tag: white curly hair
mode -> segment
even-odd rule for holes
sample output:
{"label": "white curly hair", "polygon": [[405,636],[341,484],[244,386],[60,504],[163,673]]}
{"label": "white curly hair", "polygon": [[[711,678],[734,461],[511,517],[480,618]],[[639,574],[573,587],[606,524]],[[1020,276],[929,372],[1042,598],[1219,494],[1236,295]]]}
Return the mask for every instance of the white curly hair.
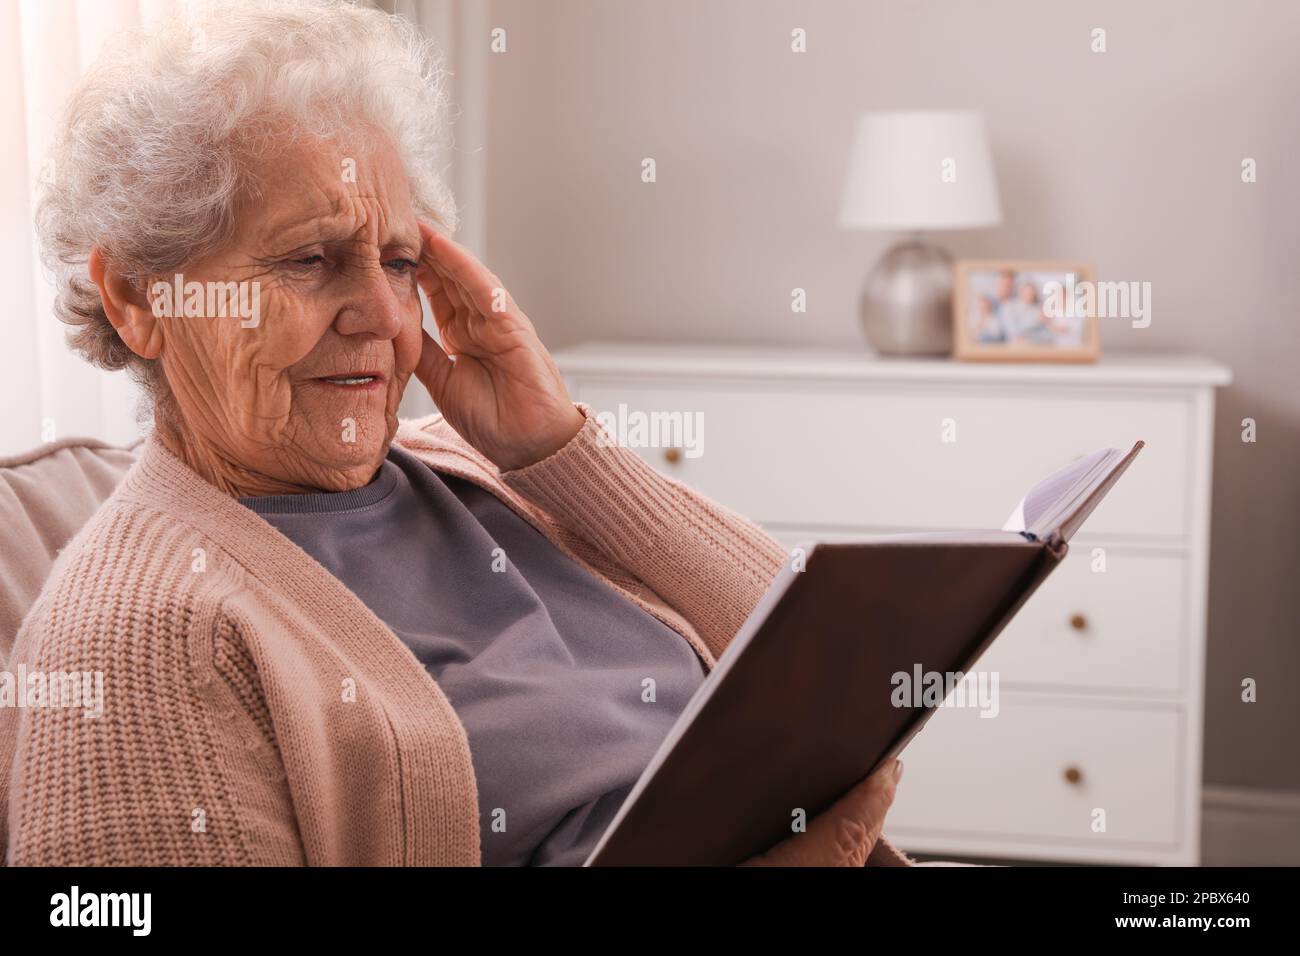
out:
{"label": "white curly hair", "polygon": [[340,0],[218,0],[190,5],[155,26],[120,38],[84,76],[68,105],[55,138],[35,215],[43,262],[56,279],[55,314],[71,327],[68,343],[90,362],[105,369],[128,369],[156,400],[164,384],[155,363],[141,359],[127,348],[109,322],[86,264],[94,246],[124,275],[140,285],[221,247],[230,238],[235,200],[249,183],[245,174],[250,158],[298,136],[366,136],[376,129],[389,138],[405,164],[417,213],[452,231],[457,223],[456,205],[439,169],[448,140],[446,74],[438,48],[405,19]]}

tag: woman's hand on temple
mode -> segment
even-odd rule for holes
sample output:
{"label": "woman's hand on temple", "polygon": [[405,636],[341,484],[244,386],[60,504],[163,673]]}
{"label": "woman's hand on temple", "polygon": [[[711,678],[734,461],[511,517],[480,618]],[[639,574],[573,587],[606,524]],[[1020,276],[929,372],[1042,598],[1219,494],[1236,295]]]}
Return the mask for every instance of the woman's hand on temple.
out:
{"label": "woman's hand on temple", "polygon": [[829,808],[813,819],[805,832],[793,835],[767,851],[743,862],[741,866],[863,866],[880,838],[886,813],[892,804],[902,771],[902,762],[894,759],[858,783]]}
{"label": "woman's hand on temple", "polygon": [[573,404],[556,365],[538,337],[530,320],[517,306],[498,278],[464,248],[421,222],[422,252],[417,280],[429,299],[443,345],[425,333],[422,354],[415,373],[450,426],[503,471],[523,467],[551,455],[565,445],[583,425],[583,415]]}

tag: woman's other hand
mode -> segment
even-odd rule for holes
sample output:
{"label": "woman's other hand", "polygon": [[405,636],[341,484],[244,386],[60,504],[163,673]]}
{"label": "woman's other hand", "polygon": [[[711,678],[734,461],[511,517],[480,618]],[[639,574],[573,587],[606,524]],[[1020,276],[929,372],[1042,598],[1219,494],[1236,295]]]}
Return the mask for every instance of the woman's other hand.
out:
{"label": "woman's other hand", "polygon": [[446,420],[463,437],[503,471],[519,468],[544,459],[565,445],[585,423],[582,414],[573,404],[556,365],[538,337],[530,320],[518,307],[499,279],[463,247],[421,222],[423,249],[417,277],[431,304],[442,346],[425,332],[422,355],[415,373]]}
{"label": "woman's other hand", "polygon": [[858,783],[829,808],[812,820],[806,831],[787,838],[766,852],[744,861],[741,866],[864,866],[881,835],[885,816],[895,797],[896,785],[902,774],[902,762],[892,760]]}

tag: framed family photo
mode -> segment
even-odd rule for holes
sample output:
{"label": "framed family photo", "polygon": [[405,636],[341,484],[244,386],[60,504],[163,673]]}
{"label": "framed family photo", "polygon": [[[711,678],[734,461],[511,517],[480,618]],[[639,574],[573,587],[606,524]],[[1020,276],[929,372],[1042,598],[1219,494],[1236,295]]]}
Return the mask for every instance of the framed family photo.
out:
{"label": "framed family photo", "polygon": [[[1093,270],[1089,264],[1061,261],[1007,260],[962,260],[954,264],[953,322],[954,326],[954,358],[969,361],[1039,361],[1096,362],[1100,352],[1096,313],[1086,314],[1074,292],[1082,283],[1093,284]],[[1086,299],[1091,310],[1092,296]]]}

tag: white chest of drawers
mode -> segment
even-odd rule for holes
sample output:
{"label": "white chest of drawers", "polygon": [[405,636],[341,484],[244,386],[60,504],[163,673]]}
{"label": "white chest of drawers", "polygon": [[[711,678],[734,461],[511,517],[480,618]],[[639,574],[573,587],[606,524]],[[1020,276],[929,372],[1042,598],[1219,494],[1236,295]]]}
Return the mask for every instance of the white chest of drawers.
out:
{"label": "white chest of drawers", "polygon": [[978,665],[1000,675],[1000,713],[990,721],[971,709],[946,709],[908,746],[906,777],[886,826],[894,841],[912,852],[1059,861],[1194,864],[1199,856],[1204,646],[1214,388],[1231,380],[1225,367],[1194,357],[1109,357],[1095,365],[969,365],[940,360],[876,360],[861,352],[593,342],[555,354],[573,396],[601,412],[685,413],[701,426],[688,453],[654,444],[634,449],[656,467],[756,521],[784,543],[904,530],[998,528],[1030,485],[1082,453],[1144,439],[1148,447],[1071,544],[1071,553]]}

